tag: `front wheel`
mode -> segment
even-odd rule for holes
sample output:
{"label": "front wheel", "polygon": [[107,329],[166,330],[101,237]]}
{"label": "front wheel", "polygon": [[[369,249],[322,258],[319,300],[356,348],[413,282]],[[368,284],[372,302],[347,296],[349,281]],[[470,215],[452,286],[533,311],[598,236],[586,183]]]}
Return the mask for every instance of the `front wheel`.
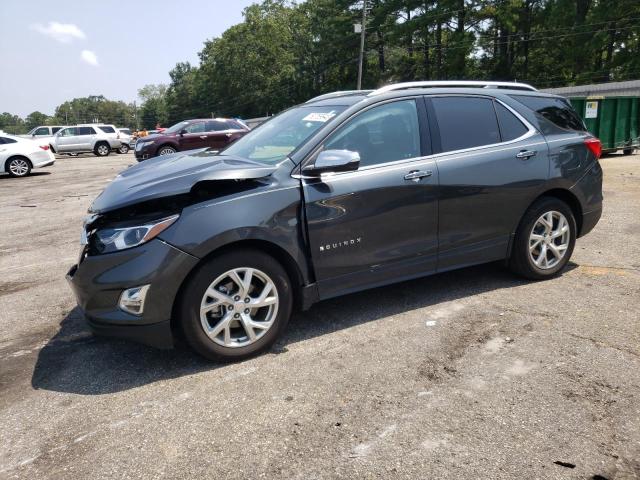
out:
{"label": "front wheel", "polygon": [[197,352],[210,360],[235,361],[245,359],[269,348],[285,329],[292,311],[293,297],[289,278],[283,267],[273,258],[257,250],[237,250],[212,259],[203,264],[185,286],[180,303],[180,321],[187,343]]}
{"label": "front wheel", "polygon": [[564,202],[558,199],[550,197],[543,197],[532,205],[525,214],[517,230],[509,263],[511,269],[516,273],[527,278],[535,280],[542,280],[555,276],[566,266],[574,249],[577,233],[576,222],[571,208]]}
{"label": "front wheel", "polygon": [[634,148],[627,148],[622,150],[624,155],[629,155],[633,154],[634,150]]}
{"label": "front wheel", "polygon": [[119,154],[127,154],[129,150],[129,146],[126,144],[121,144],[121,145],[117,150]]}
{"label": "front wheel", "polygon": [[174,148],[170,146],[164,145],[166,146],[162,146],[158,151],[158,155],[161,156],[168,155],[176,153],[177,150]]}

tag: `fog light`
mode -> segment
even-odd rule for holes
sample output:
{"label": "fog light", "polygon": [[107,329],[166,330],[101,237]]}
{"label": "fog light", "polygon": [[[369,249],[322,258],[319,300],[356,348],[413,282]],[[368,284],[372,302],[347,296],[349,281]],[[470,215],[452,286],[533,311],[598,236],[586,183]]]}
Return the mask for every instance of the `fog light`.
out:
{"label": "fog light", "polygon": [[144,301],[150,285],[143,286],[128,289],[122,292],[119,302],[119,308],[128,313],[135,315],[142,315],[144,307]]}

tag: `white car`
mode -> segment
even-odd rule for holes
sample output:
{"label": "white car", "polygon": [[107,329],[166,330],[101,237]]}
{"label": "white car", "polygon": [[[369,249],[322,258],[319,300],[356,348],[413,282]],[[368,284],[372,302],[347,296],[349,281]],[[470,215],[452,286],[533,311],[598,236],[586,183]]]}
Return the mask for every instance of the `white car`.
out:
{"label": "white car", "polygon": [[131,147],[131,142],[133,141],[133,137],[130,129],[126,128],[116,128],[119,133],[119,138],[122,143],[121,147],[117,151],[122,154],[126,154]]}
{"label": "white car", "polygon": [[33,168],[40,168],[53,165],[56,160],[48,144],[38,141],[5,134],[0,135],[0,165],[3,171],[14,177],[24,177],[28,175]]}

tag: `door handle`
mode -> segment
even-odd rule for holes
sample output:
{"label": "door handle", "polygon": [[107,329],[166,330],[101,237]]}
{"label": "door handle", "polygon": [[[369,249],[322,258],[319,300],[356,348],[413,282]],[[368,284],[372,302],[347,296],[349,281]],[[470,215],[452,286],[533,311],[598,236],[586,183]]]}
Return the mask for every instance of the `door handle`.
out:
{"label": "door handle", "polygon": [[404,176],[405,181],[406,180],[411,180],[417,182],[421,179],[423,178],[432,176],[433,172],[431,171],[425,171],[413,170],[415,171],[411,171]]}
{"label": "door handle", "polygon": [[203,135],[199,136],[199,138],[204,139],[208,138],[207,135]]}
{"label": "door handle", "polygon": [[537,151],[523,150],[516,154],[516,158],[523,159],[527,159],[536,155]]}

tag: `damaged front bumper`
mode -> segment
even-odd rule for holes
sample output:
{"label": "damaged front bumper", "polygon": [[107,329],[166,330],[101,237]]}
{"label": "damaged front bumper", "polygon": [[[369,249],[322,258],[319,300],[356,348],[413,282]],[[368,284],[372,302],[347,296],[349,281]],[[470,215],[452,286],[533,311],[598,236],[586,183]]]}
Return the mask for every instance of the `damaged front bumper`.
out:
{"label": "damaged front bumper", "polygon": [[[170,348],[174,345],[170,322],[175,299],[184,280],[197,263],[198,259],[158,239],[155,239],[147,243],[127,250],[101,255],[83,256],[78,264],[73,266],[66,276],[92,331],[97,334],[128,339],[159,348]],[[151,285],[145,298],[143,311],[139,316],[125,311],[119,306],[122,293],[126,290],[143,285]]]}

